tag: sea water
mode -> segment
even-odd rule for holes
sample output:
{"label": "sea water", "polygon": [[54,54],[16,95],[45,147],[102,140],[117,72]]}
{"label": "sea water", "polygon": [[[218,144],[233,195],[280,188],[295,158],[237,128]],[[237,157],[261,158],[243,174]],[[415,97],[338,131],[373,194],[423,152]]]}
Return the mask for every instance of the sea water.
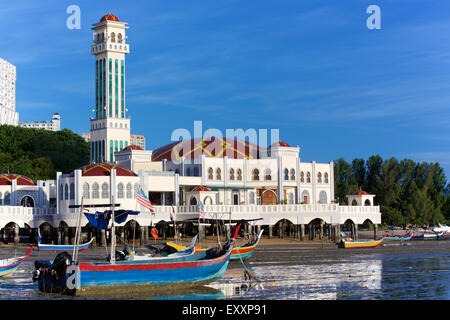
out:
{"label": "sea water", "polygon": [[[377,248],[343,249],[337,248],[333,245],[324,246],[259,246],[250,260],[242,261],[231,261],[223,277],[206,286],[164,294],[160,292],[156,295],[149,293],[133,296],[126,293],[116,297],[107,296],[107,299],[206,299],[295,300],[394,300],[434,299],[445,300],[450,299],[450,241],[411,241],[407,243],[388,243]],[[77,297],[69,297],[56,294],[47,294],[39,292],[36,283],[31,280],[34,269],[34,260],[44,258],[40,253],[34,252],[11,277],[0,278],[0,299],[81,299]],[[91,248],[79,254],[86,258],[105,253],[102,248]],[[2,259],[11,254],[11,249],[0,248]],[[105,299],[100,294],[87,299]]]}

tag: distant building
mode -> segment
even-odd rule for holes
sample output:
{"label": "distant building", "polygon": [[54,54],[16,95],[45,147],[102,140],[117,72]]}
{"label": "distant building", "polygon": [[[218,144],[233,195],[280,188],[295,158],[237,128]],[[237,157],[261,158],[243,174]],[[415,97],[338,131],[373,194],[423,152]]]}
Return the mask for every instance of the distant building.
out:
{"label": "distant building", "polygon": [[59,113],[54,113],[51,121],[31,122],[22,122],[18,124],[22,127],[28,128],[43,129],[51,131],[60,131],[60,121],[61,117]]}
{"label": "distant building", "polygon": [[82,138],[87,142],[91,141],[90,140],[90,133],[82,133]]}
{"label": "distant building", "polygon": [[145,149],[145,145],[146,145],[145,141],[145,137],[142,135],[137,135],[131,134],[130,137],[130,143],[131,145],[135,145],[141,147],[144,151]]}
{"label": "distant building", "polygon": [[8,62],[0,58],[0,125],[4,124],[18,126],[19,114],[15,110],[15,94],[16,72],[16,67]]}

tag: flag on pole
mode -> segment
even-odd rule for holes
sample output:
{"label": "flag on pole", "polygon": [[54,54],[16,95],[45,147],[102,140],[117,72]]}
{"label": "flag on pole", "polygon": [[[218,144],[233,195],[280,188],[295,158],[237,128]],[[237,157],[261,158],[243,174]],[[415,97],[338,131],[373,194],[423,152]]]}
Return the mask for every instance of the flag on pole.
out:
{"label": "flag on pole", "polygon": [[137,201],[138,203],[151,211],[154,216],[154,209],[153,205],[149,200],[142,189],[143,188],[140,188],[137,195]]}
{"label": "flag on pole", "polygon": [[199,204],[198,209],[200,217],[201,218],[204,220],[205,218],[204,206],[202,202],[200,200]]}
{"label": "flag on pole", "polygon": [[173,203],[171,203],[172,211],[170,214],[170,217],[171,221],[174,221],[175,209],[173,205]]}

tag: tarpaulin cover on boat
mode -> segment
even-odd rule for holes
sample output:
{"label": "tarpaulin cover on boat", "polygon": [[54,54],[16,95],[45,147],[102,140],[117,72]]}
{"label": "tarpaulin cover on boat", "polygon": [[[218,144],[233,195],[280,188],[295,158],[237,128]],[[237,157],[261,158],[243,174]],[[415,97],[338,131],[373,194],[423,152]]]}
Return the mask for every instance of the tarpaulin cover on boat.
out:
{"label": "tarpaulin cover on boat", "polygon": [[[111,218],[112,212],[111,210],[107,210],[103,212],[88,213],[84,213],[86,217],[91,225],[99,230],[106,229],[108,228],[108,225]],[[115,215],[114,221],[119,224],[125,222],[129,214],[136,215],[140,213],[139,211],[125,210],[114,210],[114,217]]]}

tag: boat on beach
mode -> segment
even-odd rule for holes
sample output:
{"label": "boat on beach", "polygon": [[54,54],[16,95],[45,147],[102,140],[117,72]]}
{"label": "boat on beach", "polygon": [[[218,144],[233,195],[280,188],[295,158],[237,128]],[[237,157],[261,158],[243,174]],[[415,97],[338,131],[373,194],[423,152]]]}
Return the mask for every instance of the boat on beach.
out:
{"label": "boat on beach", "polygon": [[[262,228],[253,240],[243,245],[233,248],[232,253],[230,260],[236,260],[243,259],[241,260],[249,259],[252,255],[260,240],[264,230]],[[180,251],[187,249],[185,247],[172,242],[167,242],[167,245],[173,247],[175,250]],[[196,246],[195,249],[196,252],[200,252],[208,250],[208,248],[201,248],[198,246]]]}
{"label": "boat on beach", "polygon": [[38,242],[36,246],[37,250],[40,251],[48,251],[52,250],[57,251],[67,251],[76,249],[77,250],[86,250],[92,243],[95,238],[92,238],[90,241],[83,244],[77,245],[79,246],[73,245],[61,245],[49,244],[45,244]]}
{"label": "boat on beach", "polygon": [[[115,229],[114,222],[118,222],[114,212],[114,196],[111,203],[112,210],[104,215],[96,214],[94,223],[98,222],[97,227],[107,228],[110,219],[112,236],[111,253],[107,259],[88,262],[78,262],[77,250],[73,252],[74,258],[67,252],[59,253],[54,260],[47,260],[35,261],[35,270],[33,274],[33,281],[37,281],[39,290],[43,292],[79,295],[98,290],[121,290],[138,286],[151,286],[158,287],[167,285],[174,286],[193,286],[206,284],[222,276],[226,271],[240,226],[240,223],[234,227],[229,241],[223,245],[201,252],[196,253],[193,246],[180,252],[160,256],[149,254],[140,257],[128,251],[125,257],[117,254],[115,247]],[[120,218],[121,222],[126,221],[124,217],[129,216],[125,209]],[[77,244],[79,241],[80,218],[77,227]],[[83,210],[81,205],[80,216]]]}
{"label": "boat on beach", "polygon": [[409,232],[403,235],[386,235],[386,238],[385,236],[384,240],[393,241],[406,241],[411,240],[413,236],[413,232],[411,231],[409,231]]}
{"label": "boat on beach", "polygon": [[384,241],[385,237],[383,237],[377,240],[361,240],[357,241],[349,240],[344,240],[344,239],[337,243],[339,248],[373,248],[378,246]]}
{"label": "boat on beach", "polygon": [[32,251],[34,247],[35,246],[31,246],[28,250],[25,256],[23,256],[0,260],[0,277],[3,277],[11,275],[17,270],[24,261],[28,258]]}
{"label": "boat on beach", "polygon": [[440,239],[443,235],[443,233],[433,232],[425,232],[419,235],[414,235],[412,238],[412,240],[436,240]]}

